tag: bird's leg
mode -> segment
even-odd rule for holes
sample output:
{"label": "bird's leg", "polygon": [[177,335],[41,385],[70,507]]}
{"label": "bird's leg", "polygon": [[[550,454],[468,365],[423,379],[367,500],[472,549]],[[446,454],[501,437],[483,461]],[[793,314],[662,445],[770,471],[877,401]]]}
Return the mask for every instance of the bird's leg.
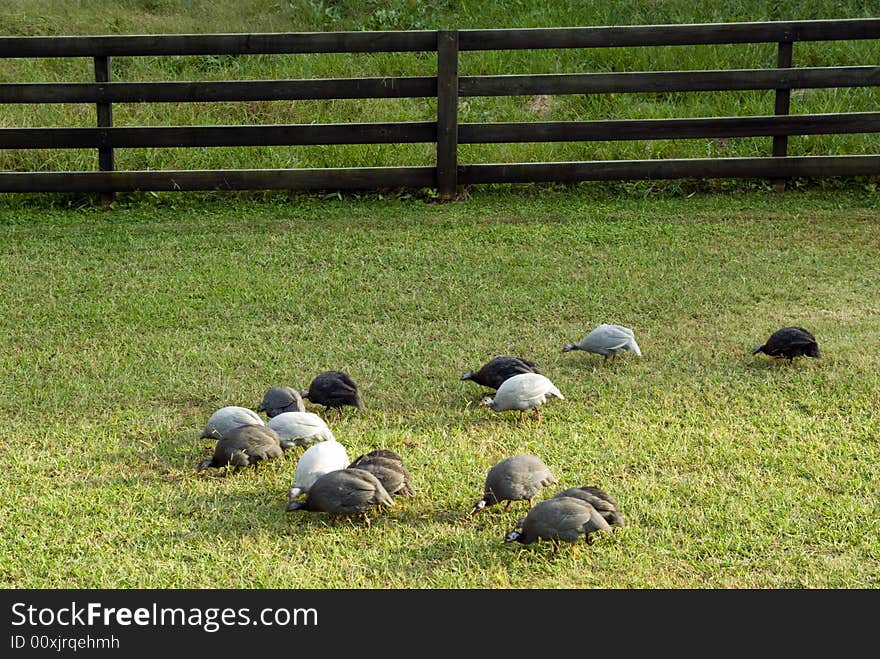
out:
{"label": "bird's leg", "polygon": [[506,513],[509,508],[511,502],[512,501],[508,500],[505,503],[504,510]]}
{"label": "bird's leg", "polygon": [[540,423],[542,419],[541,418],[540,408],[536,407],[535,410],[535,422]]}
{"label": "bird's leg", "polygon": [[370,528],[371,525],[370,520],[366,512],[362,512],[361,515],[364,521],[367,528]]}
{"label": "bird's leg", "polygon": [[554,549],[554,554],[555,556],[558,552],[559,548],[559,542],[555,537],[552,541]]}
{"label": "bird's leg", "polygon": [[588,533],[584,535],[585,541],[585,543],[589,545],[591,545],[593,541],[590,534]]}

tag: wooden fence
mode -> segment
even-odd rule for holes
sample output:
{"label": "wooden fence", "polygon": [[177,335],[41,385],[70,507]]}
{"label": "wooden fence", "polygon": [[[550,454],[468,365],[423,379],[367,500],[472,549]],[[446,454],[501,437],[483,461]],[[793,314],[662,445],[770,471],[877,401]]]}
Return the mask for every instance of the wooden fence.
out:
{"label": "wooden fence", "polygon": [[[0,192],[96,192],[105,195],[132,190],[434,188],[445,198],[455,195],[458,186],[471,184],[624,179],[829,177],[880,174],[879,154],[787,157],[788,135],[880,132],[880,112],[789,115],[791,89],[880,86],[880,65],[793,68],[793,42],[880,38],[880,18],[808,21],[575,28],[242,34],[28,37],[0,37],[0,58],[93,57],[95,83],[0,83],[0,103],[88,103],[97,107],[96,128],[0,128],[0,149],[79,148],[98,149],[100,171],[58,172],[0,172]],[[729,90],[775,90],[774,113],[766,116],[509,123],[458,123],[458,101],[460,97],[610,93],[721,91]],[[111,57],[149,56],[394,52],[437,52],[437,76],[252,81],[112,82]],[[746,43],[778,43],[777,65],[766,69],[462,76],[458,74],[459,52],[480,50],[628,47]],[[113,104],[146,103],[374,98],[437,97],[437,121],[418,122],[282,125],[113,127]],[[123,148],[405,143],[436,143],[436,166],[275,169],[114,171],[114,151]],[[459,164],[458,145],[468,143],[725,138],[772,135],[772,152],[766,157],[627,160],[493,164]]]}

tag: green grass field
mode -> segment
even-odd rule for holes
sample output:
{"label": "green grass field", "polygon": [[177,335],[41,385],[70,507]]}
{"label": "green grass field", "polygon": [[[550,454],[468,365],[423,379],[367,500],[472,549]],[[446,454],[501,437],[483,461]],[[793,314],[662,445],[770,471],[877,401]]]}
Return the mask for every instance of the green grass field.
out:
{"label": "green grass field", "polygon": [[[653,192],[644,184],[614,193],[595,186],[474,190],[467,201],[443,204],[373,195],[342,198],[184,194],[139,198],[106,211],[0,198],[0,446],[5,461],[0,486],[0,581],[6,588],[199,588],[876,588],[880,583],[878,400],[880,396],[879,196],[867,186],[774,194],[762,191],[715,195]],[[398,450],[413,474],[416,496],[373,518],[370,526],[284,510],[297,455],[227,476],[194,470],[213,448],[198,432],[214,409],[231,403],[255,409],[266,387],[283,384],[305,389],[312,376],[327,368],[345,369],[360,383],[368,410],[326,417],[351,457],[377,446]],[[574,553],[567,547],[504,545],[503,538],[525,506],[468,517],[490,465],[521,451],[540,455],[564,487],[597,483],[618,498],[628,527]],[[534,358],[567,398],[546,404],[540,424],[478,407],[481,388],[458,377],[499,352]],[[559,351],[600,321],[632,326],[645,355],[640,359],[626,353],[606,365],[599,356]],[[824,356],[782,364],[749,352],[776,328],[801,324],[816,334]]]}

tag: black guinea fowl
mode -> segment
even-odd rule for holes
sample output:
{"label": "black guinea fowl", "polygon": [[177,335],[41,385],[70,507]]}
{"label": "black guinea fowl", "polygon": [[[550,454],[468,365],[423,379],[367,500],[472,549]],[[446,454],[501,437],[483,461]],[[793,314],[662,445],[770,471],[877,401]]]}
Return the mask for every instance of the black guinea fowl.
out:
{"label": "black guinea fowl", "polygon": [[596,486],[581,486],[567,489],[556,494],[553,498],[564,497],[571,497],[579,499],[591,504],[610,526],[624,527],[624,520],[619,510],[619,505],[615,497],[612,496]]}
{"label": "black guinea fowl", "polygon": [[346,517],[361,516],[369,527],[370,522],[367,512],[372,506],[394,506],[393,500],[380,481],[370,472],[356,468],[347,468],[329,472],[319,477],[311,486],[304,501],[291,501],[287,507],[288,511],[302,510],[316,512],[324,512],[334,517],[341,516]]}
{"label": "black guinea fowl", "polygon": [[345,372],[336,370],[330,370],[321,373],[314,378],[310,384],[308,391],[301,392],[302,398],[316,404],[322,405],[327,409],[348,406],[356,407],[360,412],[365,409],[358,386],[354,380]]}
{"label": "black guinea fowl", "polygon": [[371,473],[382,483],[388,493],[392,495],[413,496],[414,492],[411,485],[411,476],[399,455],[393,451],[386,449],[378,449],[357,457],[348,467],[362,469]]}
{"label": "black guinea fowl", "polygon": [[531,508],[533,498],[541,492],[544,487],[557,483],[555,477],[541,459],[533,455],[515,455],[502,460],[490,469],[485,480],[483,498],[474,505],[471,514],[504,501],[506,511],[512,501],[527,501]]}
{"label": "black guinea fowl", "polygon": [[265,393],[263,398],[256,412],[265,412],[268,418],[272,418],[286,412],[306,412],[301,393],[287,386],[270,387]]}
{"label": "black guinea fowl", "polygon": [[281,457],[283,453],[279,436],[274,430],[263,425],[244,425],[226,431],[216,444],[212,458],[200,462],[196,469],[218,468],[230,465],[237,467],[244,467],[256,464],[263,461]]}
{"label": "black guinea fowl", "polygon": [[761,352],[774,358],[787,358],[790,364],[797,356],[807,356],[818,359],[820,355],[818,344],[812,333],[802,327],[792,326],[782,328],[773,333],[763,345],[756,346],[752,351],[753,355]]}
{"label": "black guinea fowl", "polygon": [[460,380],[471,380],[482,386],[496,390],[506,380],[515,375],[526,373],[541,373],[535,362],[515,356],[502,355],[495,357],[476,371],[462,373]]}
{"label": "black guinea fowl", "polygon": [[611,527],[598,511],[590,504],[582,499],[568,496],[564,497],[553,497],[540,502],[532,508],[520,523],[520,528],[506,533],[505,542],[519,542],[523,544],[531,544],[540,539],[551,540],[557,550],[561,541],[575,543],[582,535],[588,545],[592,543],[591,534],[601,530],[610,531]]}

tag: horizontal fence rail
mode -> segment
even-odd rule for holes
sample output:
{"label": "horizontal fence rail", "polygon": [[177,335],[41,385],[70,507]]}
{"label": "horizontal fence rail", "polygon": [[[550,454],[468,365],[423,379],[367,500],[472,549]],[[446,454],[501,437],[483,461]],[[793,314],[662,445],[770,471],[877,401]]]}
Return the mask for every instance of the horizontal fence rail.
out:
{"label": "horizontal fence rail", "polygon": [[769,70],[740,70],[570,74],[480,76],[464,76],[460,78],[459,96],[499,96],[548,94],[633,93],[720,91],[875,86],[880,85],[880,66],[856,66]]}
{"label": "horizontal fence rail", "polygon": [[[436,50],[436,31],[385,31],[297,33],[134,35],[0,37],[0,58],[56,57],[297,54],[314,53],[420,52]],[[459,51],[699,45],[869,39],[880,38],[880,19],[841,19],[835,20],[753,22],[748,23],[661,25],[560,28],[489,29],[459,29]]]}
{"label": "horizontal fence rail", "polygon": [[[788,135],[880,133],[880,111],[791,115],[792,90],[880,86],[880,65],[862,62],[844,66],[795,67],[792,47],[795,42],[880,39],[880,18],[708,24],[553,28],[386,31],[299,33],[0,37],[0,58],[93,58],[94,82],[0,82],[0,104],[88,104],[96,107],[96,127],[0,127],[0,149],[97,149],[100,172],[0,172],[0,192],[98,192],[108,202],[114,193],[141,190],[180,190],[436,188],[442,198],[452,198],[461,185],[530,182],[690,178],[768,178],[780,189],[786,178],[880,175],[880,155],[868,154],[788,157]],[[773,114],[758,116],[478,123],[458,121],[458,100],[478,96],[708,92],[773,90]],[[262,55],[390,52],[435,52],[437,75],[305,79],[137,82],[112,80],[112,58],[137,56]],[[777,58],[765,68],[682,71],[583,72],[534,75],[459,75],[459,56],[464,51],[719,45],[776,42]],[[372,123],[178,126],[114,126],[113,105],[129,103],[193,103],[398,98],[437,98],[437,120]],[[430,143],[436,144],[436,165],[412,167],[339,167],[312,169],[254,169],[115,171],[115,149]],[[666,159],[527,163],[459,163],[460,144],[737,138],[770,136],[773,148],[766,157]]]}
{"label": "horizontal fence rail", "polygon": [[[10,149],[85,148],[113,147],[118,148],[299,145],[410,143],[431,143],[437,141],[436,123],[432,122],[400,122],[305,125],[216,126],[81,128],[44,128],[0,129],[0,148]],[[680,119],[620,120],[563,122],[462,123],[457,126],[459,144],[493,143],[684,139],[833,134],[880,132],[880,113],[861,113]]]}
{"label": "horizontal fence rail", "polygon": [[434,97],[437,91],[436,79],[429,77],[400,77],[396,78],[367,78],[264,81],[184,82],[104,83],[46,83],[0,84],[0,103],[135,103],[154,102],[163,103],[186,102],[257,101],[328,99]]}
{"label": "horizontal fence rail", "polygon": [[33,37],[0,37],[0,57],[16,58],[27,57],[81,57],[215,55],[248,55],[269,54],[410,52],[436,51],[436,31],[388,31],[372,32],[359,32],[219,34]]}
{"label": "horizontal fence rail", "polygon": [[765,178],[794,177],[857,176],[877,173],[880,166],[880,156],[823,156],[818,157],[673,159],[633,161],[575,162],[512,164],[485,164],[463,165],[460,170],[460,181],[464,184],[494,183],[565,182],[634,179],[718,178],[756,177]]}
{"label": "horizontal fence rail", "polygon": [[436,124],[432,122],[401,122],[395,123],[312,124],[304,125],[136,127],[94,128],[46,128],[0,129],[0,148],[15,149],[60,148],[87,148],[110,147],[117,148],[241,146],[408,143],[436,142]]}

